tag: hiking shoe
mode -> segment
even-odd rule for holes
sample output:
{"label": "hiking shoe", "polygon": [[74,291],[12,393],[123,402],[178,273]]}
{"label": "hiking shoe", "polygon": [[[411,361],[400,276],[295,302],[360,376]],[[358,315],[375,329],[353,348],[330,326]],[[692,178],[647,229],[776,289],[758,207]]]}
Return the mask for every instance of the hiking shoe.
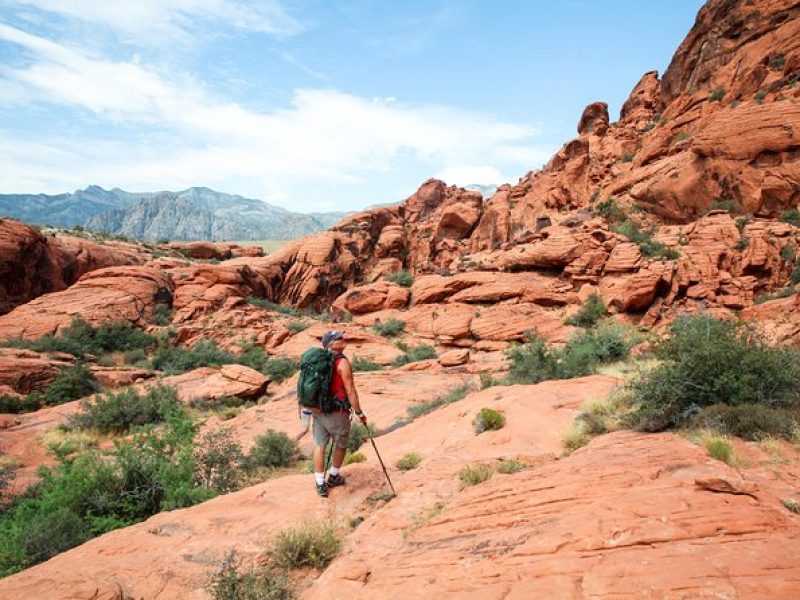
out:
{"label": "hiking shoe", "polygon": [[327,481],[327,487],[334,487],[346,484],[345,478],[340,474],[336,475],[329,475]]}
{"label": "hiking shoe", "polygon": [[322,497],[327,497],[328,495],[328,491],[327,486],[324,482],[323,484],[316,484],[316,490],[318,495]]}

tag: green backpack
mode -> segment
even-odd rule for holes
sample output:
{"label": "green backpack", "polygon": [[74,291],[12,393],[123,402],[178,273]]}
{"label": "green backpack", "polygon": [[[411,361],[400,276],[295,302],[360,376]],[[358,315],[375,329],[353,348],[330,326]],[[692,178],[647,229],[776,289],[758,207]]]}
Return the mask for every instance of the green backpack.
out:
{"label": "green backpack", "polygon": [[297,394],[299,403],[304,406],[319,409],[322,413],[332,412],[334,402],[330,392],[330,386],[336,358],[336,354],[323,348],[313,347],[303,353],[300,359],[300,373],[297,384]]}

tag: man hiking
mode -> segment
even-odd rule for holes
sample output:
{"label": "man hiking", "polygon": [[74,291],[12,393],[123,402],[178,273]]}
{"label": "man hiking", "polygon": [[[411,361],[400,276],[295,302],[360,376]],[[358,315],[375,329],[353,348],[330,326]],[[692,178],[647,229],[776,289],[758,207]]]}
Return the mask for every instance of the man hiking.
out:
{"label": "man hiking", "polygon": [[[343,331],[328,331],[323,335],[322,342],[323,348],[333,353],[335,357],[330,382],[330,395],[333,400],[332,411],[323,413],[320,409],[312,408],[314,449],[313,456],[316,491],[321,497],[327,497],[329,488],[345,484],[345,478],[339,473],[347,448],[350,431],[350,414],[351,408],[364,425],[368,420],[361,408],[349,360],[343,354],[346,344]],[[325,481],[324,465],[325,450],[331,438],[334,446],[331,466]]]}

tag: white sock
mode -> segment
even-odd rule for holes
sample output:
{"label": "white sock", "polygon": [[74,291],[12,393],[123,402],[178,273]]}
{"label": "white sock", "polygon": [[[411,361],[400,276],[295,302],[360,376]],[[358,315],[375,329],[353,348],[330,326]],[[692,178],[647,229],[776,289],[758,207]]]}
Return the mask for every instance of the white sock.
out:
{"label": "white sock", "polygon": [[316,472],[314,474],[317,485],[322,485],[324,482],[324,473],[320,473]]}
{"label": "white sock", "polygon": [[329,475],[333,476],[337,476],[339,474],[340,470],[340,469],[334,466],[331,466],[329,469]]}

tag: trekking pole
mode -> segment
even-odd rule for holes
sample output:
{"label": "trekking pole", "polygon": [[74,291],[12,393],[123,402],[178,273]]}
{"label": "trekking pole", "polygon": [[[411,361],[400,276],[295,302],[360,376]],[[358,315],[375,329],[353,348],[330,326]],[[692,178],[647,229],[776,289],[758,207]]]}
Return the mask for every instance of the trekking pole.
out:
{"label": "trekking pole", "polygon": [[397,495],[395,490],[390,479],[386,468],[378,451],[377,447],[371,434],[368,428],[367,431],[367,435],[370,440],[374,450],[382,468],[390,488],[394,496]]}
{"label": "trekking pole", "polygon": [[324,472],[327,472],[330,466],[333,452],[334,448],[334,443],[332,438],[329,446],[326,446],[327,452],[327,458],[325,462],[324,468]]}

